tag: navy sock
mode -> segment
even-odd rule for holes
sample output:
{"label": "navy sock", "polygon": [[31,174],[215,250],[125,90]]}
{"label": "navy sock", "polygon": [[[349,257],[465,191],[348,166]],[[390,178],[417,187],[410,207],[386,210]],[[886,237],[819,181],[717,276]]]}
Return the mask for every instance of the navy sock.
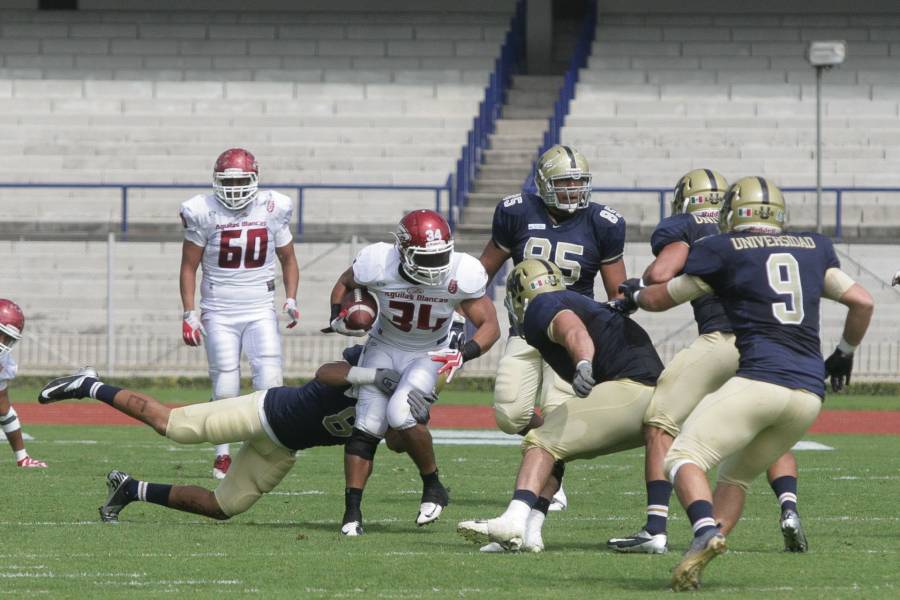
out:
{"label": "navy sock", "polygon": [[125,495],[129,502],[134,501],[143,501],[158,504],[164,506],[168,506],[169,495],[173,485],[165,484],[156,484],[138,480],[132,479],[125,485]]}
{"label": "navy sock", "polygon": [[440,484],[437,468],[433,473],[427,474],[419,474],[422,480],[425,487],[429,487],[434,486]]}
{"label": "navy sock", "polygon": [[363,494],[363,489],[359,488],[349,488],[345,488],[345,511],[342,520],[343,523],[362,520],[361,509],[361,501]]}
{"label": "navy sock", "polygon": [[711,502],[704,500],[698,500],[687,506],[687,513],[694,533],[694,537],[698,537],[704,534],[708,531],[716,528],[716,523],[713,517],[713,507]]}
{"label": "navy sock", "polygon": [[771,487],[778,499],[781,507],[782,512],[788,510],[797,511],[797,492],[798,482],[796,477],[788,476],[779,477],[770,483]]}
{"label": "navy sock", "polygon": [[514,491],[513,500],[517,500],[521,501],[525,503],[530,507],[534,507],[538,499],[537,495],[529,490],[523,489],[518,489]]}
{"label": "navy sock", "polygon": [[115,396],[122,388],[117,387],[105,384],[99,380],[95,378],[86,377],[80,386],[79,393],[79,397],[89,397],[98,400],[107,404],[112,405]]}
{"label": "navy sock", "polygon": [[671,483],[666,480],[654,480],[646,483],[647,493],[647,519],[645,530],[652,535],[666,533],[669,504],[673,487]]}
{"label": "navy sock", "polygon": [[532,507],[533,510],[537,510],[545,515],[549,512],[550,500],[539,496],[537,500]]}

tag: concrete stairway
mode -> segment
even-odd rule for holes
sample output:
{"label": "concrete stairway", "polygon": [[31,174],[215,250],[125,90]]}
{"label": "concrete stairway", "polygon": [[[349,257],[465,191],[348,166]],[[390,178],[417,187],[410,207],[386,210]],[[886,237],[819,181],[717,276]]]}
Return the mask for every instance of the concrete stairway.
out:
{"label": "concrete stairway", "polygon": [[492,216],[498,201],[505,196],[519,192],[532,167],[562,82],[562,76],[526,75],[516,75],[508,92],[506,104],[502,108],[501,118],[497,121],[496,130],[489,138],[488,148],[484,152],[484,161],[477,176],[466,206],[462,212],[457,231],[457,242],[459,249],[479,255],[490,236]]}

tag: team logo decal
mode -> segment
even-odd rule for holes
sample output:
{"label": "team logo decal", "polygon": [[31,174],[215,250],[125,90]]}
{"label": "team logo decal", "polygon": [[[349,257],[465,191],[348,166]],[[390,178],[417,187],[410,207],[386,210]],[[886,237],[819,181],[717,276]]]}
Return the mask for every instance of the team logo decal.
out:
{"label": "team logo decal", "polygon": [[273,199],[270,199],[267,204],[267,210],[270,214],[271,213],[273,212],[275,207],[275,203]]}
{"label": "team logo decal", "polygon": [[456,294],[458,290],[458,284],[456,279],[451,279],[448,285],[448,292],[451,294]]}
{"label": "team logo decal", "polygon": [[753,213],[753,212],[752,208],[739,208],[737,212],[739,217],[751,217]]}

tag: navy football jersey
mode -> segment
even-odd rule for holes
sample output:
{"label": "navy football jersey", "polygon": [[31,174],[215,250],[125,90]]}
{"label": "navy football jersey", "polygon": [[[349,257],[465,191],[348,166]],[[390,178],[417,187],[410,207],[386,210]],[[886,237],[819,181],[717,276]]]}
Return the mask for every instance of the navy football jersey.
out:
{"label": "navy football jersey", "polygon": [[683,272],[701,278],[712,287],[722,303],[736,335],[736,345],[740,353],[738,376],[772,383],[794,389],[804,389],[824,397],[824,365],[820,350],[819,326],[820,316],[820,299],[823,292],[825,272],[830,268],[840,268],[831,240],[815,233],[801,233],[765,235],[742,232],[708,237],[694,243]]}
{"label": "navy football jersey", "polygon": [[566,288],[593,299],[594,280],[601,265],[612,263],[620,259],[624,253],[625,230],[625,219],[613,209],[593,202],[585,209],[576,211],[571,217],[556,224],[550,216],[542,199],[536,194],[524,193],[506,197],[496,206],[492,226],[492,239],[502,249],[509,252],[515,265],[527,258],[540,258],[554,263],[561,268]]}
{"label": "navy football jersey", "polygon": [[[315,379],[299,387],[276,387],[268,390],[263,405],[266,418],[273,433],[282,445],[292,450],[300,450],[311,447],[344,444],[350,436],[355,419],[355,409],[356,399],[345,395],[351,386],[331,387]],[[358,363],[363,346],[357,345],[346,349],[343,353],[344,360],[354,366]]]}
{"label": "navy football jersey", "polygon": [[[707,236],[719,234],[718,218],[682,213],[665,218],[658,224],[651,237],[651,248],[654,256],[658,256],[666,246],[674,242],[682,242],[691,247],[697,241]],[[716,332],[725,332],[729,333],[733,331],[722,304],[715,295],[709,294],[696,299],[691,302],[699,334],[704,334]]]}
{"label": "navy football jersey", "polygon": [[526,310],[523,329],[527,343],[539,350],[542,357],[560,377],[571,383],[574,376],[574,364],[565,347],[550,340],[547,334],[548,327],[556,315],[565,310],[572,310],[585,325],[595,345],[595,354],[593,358],[593,375],[597,383],[625,378],[649,385],[655,385],[663,365],[648,335],[637,323],[605,305],[569,290],[539,294],[531,300]]}

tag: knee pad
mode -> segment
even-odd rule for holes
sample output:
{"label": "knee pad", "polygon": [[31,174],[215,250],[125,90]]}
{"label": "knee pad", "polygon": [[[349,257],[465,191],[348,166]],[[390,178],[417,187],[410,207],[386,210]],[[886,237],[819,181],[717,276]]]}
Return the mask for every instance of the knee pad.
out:
{"label": "knee pad", "polygon": [[369,461],[373,460],[380,440],[379,438],[357,428],[353,428],[350,438],[345,445],[345,454],[354,455]]}
{"label": "knee pad", "polygon": [[4,415],[0,415],[0,427],[4,433],[10,433],[22,428],[16,412],[14,408],[11,405],[9,411]]}
{"label": "knee pad", "polygon": [[556,460],[553,465],[551,475],[557,479],[561,484],[565,471],[565,463],[561,460]]}
{"label": "knee pad", "polygon": [[212,381],[213,400],[236,397],[240,394],[240,376],[238,370],[228,371],[221,371],[214,373],[210,373]]}
{"label": "knee pad", "polygon": [[532,409],[514,414],[516,407],[512,405],[494,404],[495,420],[498,428],[505,433],[512,435],[521,434],[528,426],[534,413],[533,408]]}

